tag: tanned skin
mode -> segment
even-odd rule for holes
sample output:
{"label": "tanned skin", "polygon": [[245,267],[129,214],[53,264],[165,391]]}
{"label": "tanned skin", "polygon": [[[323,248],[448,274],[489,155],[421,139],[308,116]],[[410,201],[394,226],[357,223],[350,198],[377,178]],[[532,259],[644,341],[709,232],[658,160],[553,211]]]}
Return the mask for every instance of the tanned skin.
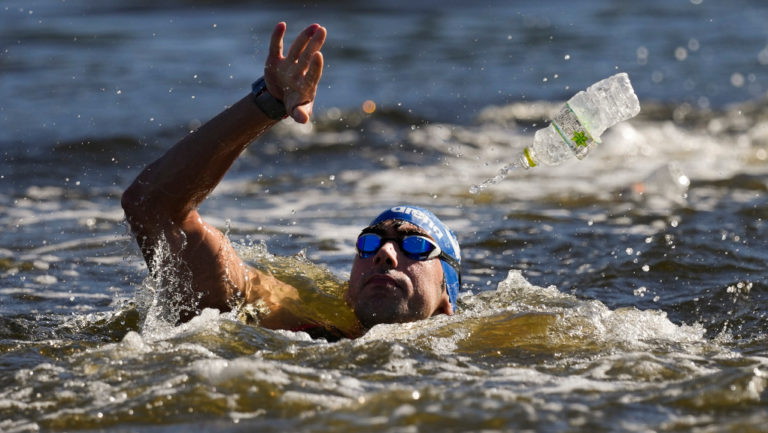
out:
{"label": "tanned skin", "polygon": [[[160,279],[164,289],[178,296],[188,296],[182,302],[181,321],[189,320],[206,307],[229,312],[238,299],[260,305],[259,324],[270,329],[302,329],[313,325],[284,307],[289,301],[298,299],[297,289],[244,263],[224,234],[201,217],[197,208],[213,190],[246,147],[279,121],[271,119],[259,109],[249,94],[178,142],[161,157],[143,170],[122,196],[122,204],[129,224],[151,273]],[[376,324],[418,320],[437,314],[453,314],[448,296],[442,285],[442,269],[438,260],[415,261],[405,256],[393,242],[388,242],[372,257],[364,259],[357,257],[353,264],[348,301],[366,328]],[[287,24],[280,22],[273,30],[264,75],[269,93],[284,103],[287,113],[298,123],[309,122],[317,87],[323,70],[323,57],[320,51],[326,38],[326,29],[314,23],[300,33],[284,55],[282,46]],[[383,228],[389,238],[420,231],[416,226],[394,224]]]}
{"label": "tanned skin", "polygon": [[[212,192],[236,159],[249,144],[278,122],[268,117],[257,107],[249,94],[184,138],[143,171],[123,194],[122,203],[129,224],[152,274],[163,273],[167,283],[189,285],[194,299],[186,300],[193,308],[180,319],[187,320],[203,308],[209,307],[229,312],[234,298],[242,297],[248,302],[262,300],[271,312],[260,319],[261,325],[270,328],[291,329],[303,325],[300,320],[283,310],[279,301],[282,297],[295,295],[295,289],[245,264],[238,256],[226,236],[202,218],[197,209],[201,202]],[[296,122],[305,123],[309,120],[323,67],[323,57],[320,51],[326,36],[326,29],[314,23],[300,33],[284,56],[283,39],[287,25],[281,22],[274,29],[264,70],[268,91],[276,98],[283,101],[287,111]],[[155,256],[159,246],[164,244],[173,259],[172,264]],[[190,293],[180,287],[177,293]]]}

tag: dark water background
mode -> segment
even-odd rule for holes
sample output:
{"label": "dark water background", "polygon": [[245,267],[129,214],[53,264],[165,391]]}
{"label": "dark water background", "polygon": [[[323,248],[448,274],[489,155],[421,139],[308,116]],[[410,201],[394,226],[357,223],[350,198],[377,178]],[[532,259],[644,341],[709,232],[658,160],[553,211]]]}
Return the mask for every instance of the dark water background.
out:
{"label": "dark water background", "polygon": [[[758,1],[353,2],[59,1],[0,1],[0,431],[174,431],[191,428],[214,431],[764,431],[768,423],[767,250],[768,184],[768,4]],[[347,275],[356,232],[384,207],[405,201],[430,207],[456,230],[463,246],[465,282],[460,314],[409,325],[377,327],[360,340],[328,344],[298,333],[265,331],[211,311],[186,326],[171,328],[156,317],[152,284],[123,222],[118,196],[142,168],[190,130],[244,95],[260,72],[271,28],[286,19],[290,36],[314,21],[327,26],[326,65],[313,124],[304,128],[286,121],[248,149],[200,211],[255,260],[268,260],[269,254],[307,256],[289,264],[301,277],[322,264],[341,279]],[[584,160],[512,173],[502,182],[474,195],[468,191],[516,157],[561,101],[594,82],[620,71],[628,72],[643,109],[639,117],[607,131],[602,145]],[[378,104],[372,116],[360,109],[367,99]]]}

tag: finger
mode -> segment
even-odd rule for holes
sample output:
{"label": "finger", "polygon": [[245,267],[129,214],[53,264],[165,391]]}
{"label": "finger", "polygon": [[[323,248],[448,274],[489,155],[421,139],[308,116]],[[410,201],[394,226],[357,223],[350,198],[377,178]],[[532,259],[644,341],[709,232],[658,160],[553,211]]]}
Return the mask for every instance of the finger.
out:
{"label": "finger", "polygon": [[279,22],[276,26],[272,33],[270,42],[269,55],[268,53],[269,58],[273,58],[278,59],[282,58],[283,46],[283,38],[286,31],[287,26],[285,22]]}
{"label": "finger", "polygon": [[300,78],[301,82],[291,94],[285,98],[285,103],[286,107],[291,113],[296,108],[313,102],[315,97],[319,80],[322,74],[323,62],[323,58],[322,53],[318,52],[313,57],[310,66],[305,74]]}
{"label": "finger", "polygon": [[319,52],[323,45],[325,41],[327,33],[326,29],[323,27],[319,27],[312,37],[303,51],[300,58],[299,63],[309,66],[310,61],[315,53]]}
{"label": "finger", "polygon": [[[297,123],[305,123],[309,120],[312,110],[318,83],[322,74],[323,62],[323,57],[321,52],[316,52],[311,60],[309,68],[304,79],[306,84],[304,93],[291,98],[290,105],[285,105],[291,109],[291,116]],[[304,99],[297,99],[301,97]]]}
{"label": "finger", "polygon": [[312,110],[313,106],[313,102],[308,102],[304,104],[299,106],[298,106],[292,111],[291,116],[297,123],[308,123]]}
{"label": "finger", "polygon": [[314,24],[304,29],[297,37],[290,47],[286,57],[289,61],[293,62],[297,61],[300,54],[304,49],[310,39],[318,29],[320,27],[318,24]]}
{"label": "finger", "polygon": [[311,82],[315,90],[322,75],[324,60],[322,53],[318,51],[312,56],[309,67],[306,73],[305,78],[310,84]]}

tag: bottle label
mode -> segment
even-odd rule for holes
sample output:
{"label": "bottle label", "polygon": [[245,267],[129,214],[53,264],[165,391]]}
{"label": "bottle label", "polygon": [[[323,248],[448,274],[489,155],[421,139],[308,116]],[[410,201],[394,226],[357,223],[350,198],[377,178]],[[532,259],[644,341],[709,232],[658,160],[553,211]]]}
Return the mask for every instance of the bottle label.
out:
{"label": "bottle label", "polygon": [[566,103],[552,121],[554,127],[574,153],[577,158],[581,159],[585,157],[591,148],[596,142],[579,120],[576,115],[567,103]]}

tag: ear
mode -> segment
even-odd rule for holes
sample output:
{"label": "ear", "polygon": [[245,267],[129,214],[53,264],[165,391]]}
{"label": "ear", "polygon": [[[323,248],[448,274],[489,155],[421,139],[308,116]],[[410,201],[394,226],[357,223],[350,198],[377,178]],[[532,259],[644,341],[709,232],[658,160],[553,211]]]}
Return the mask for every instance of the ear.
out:
{"label": "ear", "polygon": [[454,314],[453,309],[447,291],[443,291],[438,305],[433,314],[433,315],[445,314],[449,316]]}

